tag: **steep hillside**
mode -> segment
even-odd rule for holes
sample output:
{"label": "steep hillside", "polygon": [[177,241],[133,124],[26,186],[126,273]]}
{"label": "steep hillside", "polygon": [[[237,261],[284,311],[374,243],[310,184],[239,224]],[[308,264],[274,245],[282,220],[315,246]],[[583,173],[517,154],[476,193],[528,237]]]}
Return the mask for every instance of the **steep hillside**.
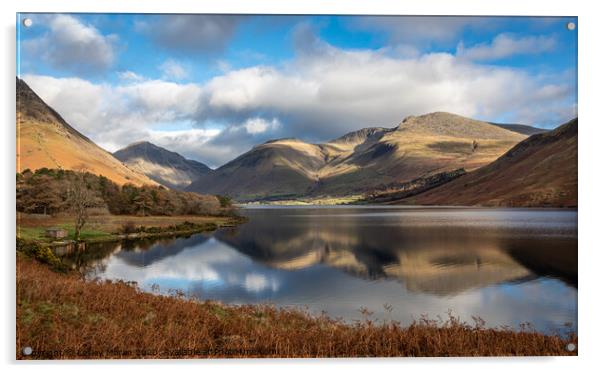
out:
{"label": "steep hillside", "polygon": [[157,184],[144,175],[130,169],[68,124],[58,113],[41,100],[25,82],[17,78],[16,92],[17,128],[17,171],[20,172],[26,169],[34,170],[45,167],[80,171],[84,170],[99,175],[103,175],[119,184],[131,183],[137,185],[149,184],[153,185]]}
{"label": "steep hillside", "polygon": [[130,168],[147,176],[153,180],[165,186],[175,189],[183,189],[203,175],[211,172],[211,169],[204,164],[196,161],[187,159],[177,153],[172,152],[146,141],[134,143],[112,154]]}
{"label": "steep hillside", "polygon": [[577,207],[577,144],[578,120],[574,119],[552,131],[534,135],[518,144],[494,162],[444,185],[410,198],[400,201],[400,203],[435,205],[474,205],[497,206],[524,206],[528,207],[541,206]]}
{"label": "steep hillside", "polygon": [[502,124],[490,122],[490,124],[522,134],[529,136],[536,134],[548,132],[548,130],[536,127],[526,125],[518,124]]}
{"label": "steep hillside", "polygon": [[491,162],[527,136],[491,124],[447,113],[434,113],[416,117],[408,117],[396,128],[368,128],[353,132],[323,144],[309,144],[297,139],[286,139],[271,141],[257,147],[191,184],[189,190],[206,193],[215,193],[229,195],[241,201],[271,198],[292,198],[300,196],[318,196],[325,195],[338,196],[364,192],[382,185],[394,182],[405,182],[442,172],[463,168],[469,172]]}

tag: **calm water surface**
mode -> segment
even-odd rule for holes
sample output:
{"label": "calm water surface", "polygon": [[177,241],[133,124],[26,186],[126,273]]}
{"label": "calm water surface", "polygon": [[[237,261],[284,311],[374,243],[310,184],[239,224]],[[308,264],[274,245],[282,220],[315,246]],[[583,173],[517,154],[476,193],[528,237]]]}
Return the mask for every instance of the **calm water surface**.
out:
{"label": "calm water surface", "polygon": [[[482,317],[489,326],[508,326],[516,328],[522,322],[529,322],[538,330],[549,332],[565,329],[567,323],[577,326],[577,211],[569,210],[381,207],[264,207],[243,209],[242,213],[251,219],[240,227],[223,229],[211,234],[199,234],[186,238],[104,244],[88,252],[97,256],[87,261],[88,278],[117,279],[137,282],[143,289],[178,290],[201,299],[213,299],[235,304],[268,303],[283,306],[307,306],[311,313],[325,311],[328,315],[350,321],[363,319],[360,307],[373,311],[371,319],[400,321],[406,324],[425,315],[434,318],[449,311],[469,322],[473,315]],[[392,310],[386,311],[384,304],[392,306]]]}

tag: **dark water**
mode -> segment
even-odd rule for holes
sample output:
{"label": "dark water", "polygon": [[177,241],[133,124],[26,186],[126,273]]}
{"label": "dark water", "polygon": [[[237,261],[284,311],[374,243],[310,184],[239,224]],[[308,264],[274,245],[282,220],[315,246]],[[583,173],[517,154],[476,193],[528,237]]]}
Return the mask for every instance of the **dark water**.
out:
{"label": "dark water", "polygon": [[[400,321],[405,324],[426,315],[432,318],[446,315],[449,310],[464,320],[472,321],[471,316],[480,316],[491,326],[509,326],[515,328],[522,322],[529,322],[538,330],[549,332],[562,331],[569,322],[576,331],[577,319],[577,212],[569,210],[377,207],[278,207],[244,209],[251,221],[239,227],[224,229],[215,233],[171,240],[147,241],[105,245],[89,251],[98,257],[88,259],[88,277],[134,281],[148,291],[156,284],[164,293],[174,288],[197,298],[221,300],[226,303],[268,303],[285,306],[306,306],[313,312],[325,311],[331,316],[351,321],[363,319],[360,307],[373,311],[372,319]],[[388,312],[383,305],[393,306]]]}

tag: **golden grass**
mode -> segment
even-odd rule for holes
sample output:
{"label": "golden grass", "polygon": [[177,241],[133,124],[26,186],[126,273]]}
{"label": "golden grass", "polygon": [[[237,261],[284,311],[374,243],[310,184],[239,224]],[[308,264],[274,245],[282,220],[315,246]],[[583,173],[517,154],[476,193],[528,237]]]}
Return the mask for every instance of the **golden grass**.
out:
{"label": "golden grass", "polygon": [[[480,322],[470,326],[452,317],[444,324],[424,319],[405,328],[396,323],[376,324],[368,320],[349,325],[324,317],[312,317],[303,311],[279,309],[268,306],[226,306],[210,302],[199,302],[185,299],[181,296],[170,297],[141,292],[130,284],[86,282],[74,274],[66,275],[52,272],[49,268],[19,254],[17,260],[17,359],[154,358],[279,357],[354,357],[377,356],[504,356],[527,355],[577,355],[566,350],[567,343],[577,344],[577,337],[548,336],[527,330],[517,331],[483,328]],[[20,351],[27,346],[32,347],[33,355],[23,356]]]}

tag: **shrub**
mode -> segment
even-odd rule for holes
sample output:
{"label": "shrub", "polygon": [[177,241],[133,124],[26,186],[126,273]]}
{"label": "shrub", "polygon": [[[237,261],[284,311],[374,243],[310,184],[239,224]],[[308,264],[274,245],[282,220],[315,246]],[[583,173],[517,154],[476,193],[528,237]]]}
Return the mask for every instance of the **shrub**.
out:
{"label": "shrub", "polygon": [[232,206],[232,198],[228,196],[217,195],[220,205],[220,207],[225,208],[233,207]]}
{"label": "shrub", "polygon": [[125,234],[136,233],[138,230],[134,222],[130,221],[128,221],[122,225],[121,232]]}
{"label": "shrub", "polygon": [[38,261],[42,263],[48,264],[53,270],[61,272],[66,272],[68,269],[61,261],[52,251],[50,247],[41,245],[40,243],[35,242],[31,242],[18,238],[17,239],[17,251],[21,252],[26,255],[33,258]]}
{"label": "shrub", "polygon": [[163,232],[165,230],[162,227],[154,226],[144,229],[146,233],[150,233],[154,234]]}

